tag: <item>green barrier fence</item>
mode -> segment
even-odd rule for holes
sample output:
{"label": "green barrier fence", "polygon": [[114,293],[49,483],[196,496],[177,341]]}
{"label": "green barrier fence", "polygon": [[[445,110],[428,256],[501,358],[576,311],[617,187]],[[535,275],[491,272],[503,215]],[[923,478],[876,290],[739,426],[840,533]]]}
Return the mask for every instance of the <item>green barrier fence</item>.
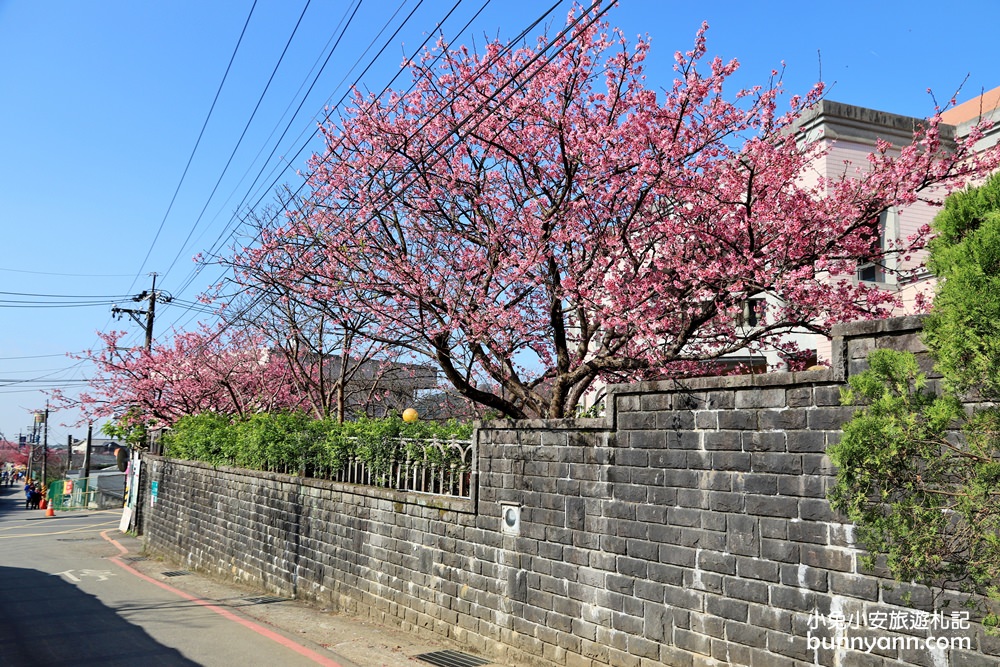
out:
{"label": "green barrier fence", "polygon": [[82,479],[71,479],[51,481],[48,487],[47,495],[52,507],[56,510],[86,509],[91,506],[97,491],[96,483],[93,483],[91,477]]}

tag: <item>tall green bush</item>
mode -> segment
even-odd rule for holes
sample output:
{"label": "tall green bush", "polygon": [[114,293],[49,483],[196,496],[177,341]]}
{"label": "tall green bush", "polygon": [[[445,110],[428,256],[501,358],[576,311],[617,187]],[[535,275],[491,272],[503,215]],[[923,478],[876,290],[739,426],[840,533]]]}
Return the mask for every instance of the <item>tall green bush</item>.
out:
{"label": "tall green bush", "polygon": [[231,463],[230,457],[234,449],[236,433],[229,416],[211,412],[186,417],[177,422],[172,430],[167,432],[164,437],[164,444],[169,455],[176,458],[204,461],[213,464]]}
{"label": "tall green bush", "polygon": [[[957,583],[969,591],[1000,598],[1000,412],[994,402],[1000,398],[1000,174],[979,187],[951,196],[933,223],[938,234],[931,246],[929,267],[940,279],[923,337],[941,377],[937,391],[932,391],[913,354],[878,349],[869,356],[870,369],[850,379],[850,388],[843,394],[845,404],[861,406],[844,429],[842,440],[829,448],[829,455],[838,468],[836,483],[829,495],[833,507],[844,512],[858,527],[858,536],[870,554],[869,563],[881,556],[896,579],[940,585]],[[986,616],[988,623],[995,624],[996,616]]]}

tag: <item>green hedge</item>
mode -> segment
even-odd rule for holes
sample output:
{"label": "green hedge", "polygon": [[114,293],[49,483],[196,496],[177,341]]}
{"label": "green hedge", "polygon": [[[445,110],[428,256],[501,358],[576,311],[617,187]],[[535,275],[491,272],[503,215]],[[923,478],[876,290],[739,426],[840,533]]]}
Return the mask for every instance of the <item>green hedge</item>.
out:
{"label": "green hedge", "polygon": [[214,465],[227,465],[257,470],[325,477],[353,459],[362,461],[375,474],[387,473],[393,460],[414,459],[440,464],[461,463],[458,452],[449,448],[443,452],[429,440],[470,439],[473,425],[452,420],[445,422],[405,422],[398,418],[374,419],[365,418],[340,424],[333,420],[316,420],[303,413],[258,414],[244,420],[234,420],[229,416],[211,413],[183,417],[164,437],[165,455],[174,458],[195,460]]}

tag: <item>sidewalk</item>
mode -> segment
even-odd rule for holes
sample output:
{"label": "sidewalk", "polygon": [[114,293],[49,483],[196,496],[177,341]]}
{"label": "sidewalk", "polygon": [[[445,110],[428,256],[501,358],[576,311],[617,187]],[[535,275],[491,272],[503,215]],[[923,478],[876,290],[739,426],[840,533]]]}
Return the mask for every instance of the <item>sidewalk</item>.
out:
{"label": "sidewalk", "polygon": [[232,613],[273,629],[306,648],[329,657],[343,667],[430,667],[433,663],[417,659],[418,655],[449,650],[467,654],[463,647],[450,645],[444,640],[425,640],[390,627],[331,611],[303,601],[278,599],[260,591],[230,583],[218,582],[196,573],[187,573],[180,576],[164,576],[164,572],[173,572],[181,570],[176,564],[151,558],[142,560],[142,545],[139,539],[113,530],[107,535],[129,551],[121,557],[136,571],[159,582]]}

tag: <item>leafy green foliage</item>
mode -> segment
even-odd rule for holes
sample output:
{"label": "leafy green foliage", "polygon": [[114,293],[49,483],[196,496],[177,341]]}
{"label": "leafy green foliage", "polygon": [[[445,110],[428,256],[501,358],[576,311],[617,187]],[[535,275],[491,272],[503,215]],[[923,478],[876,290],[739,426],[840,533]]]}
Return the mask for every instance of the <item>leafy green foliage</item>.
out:
{"label": "leafy green foliage", "polygon": [[113,420],[105,423],[101,428],[101,432],[109,437],[122,441],[134,448],[141,448],[146,446],[149,424],[138,418],[139,410],[133,407]]}
{"label": "leafy green foliage", "polygon": [[933,223],[940,234],[932,243],[929,268],[944,280],[935,297],[934,307],[925,325],[924,339],[931,350],[949,388],[959,392],[974,388],[989,398],[1000,398],[1000,338],[997,334],[1000,323],[1000,173],[981,187],[953,195]]}
{"label": "leafy green foliage", "polygon": [[236,436],[229,416],[208,412],[183,418],[163,438],[171,456],[184,459],[216,462],[227,460],[230,452],[234,452],[233,442]]}
{"label": "leafy green foliage", "polygon": [[353,461],[361,461],[374,475],[385,475],[394,461],[415,460],[442,465],[460,462],[455,451],[435,446],[434,440],[467,440],[472,434],[472,425],[455,421],[407,423],[398,418],[365,419],[339,424],[334,419],[316,420],[302,413],[257,414],[241,420],[215,413],[205,413],[181,418],[165,437],[166,453],[171,457],[205,462],[214,465],[229,465],[252,469],[321,477]]}
{"label": "leafy green foliage", "polygon": [[[980,187],[950,197],[934,223],[939,234],[932,244],[929,266],[941,278],[932,311],[925,325],[924,339],[942,377],[937,391],[932,391],[913,354],[878,349],[869,355],[870,369],[850,379],[843,403],[862,406],[844,427],[842,440],[827,451],[838,468],[836,483],[829,495],[832,507],[844,512],[857,526],[859,539],[869,552],[868,565],[881,555],[895,578],[939,585],[955,582],[969,591],[1000,598],[1000,459],[1000,409],[993,402],[1000,397],[1000,227],[1000,175]],[[985,624],[995,624],[996,618],[988,615]]]}
{"label": "leafy green foliage", "polygon": [[997,463],[983,450],[982,420],[966,421],[966,413],[960,401],[952,395],[937,396],[929,390],[913,354],[878,349],[869,356],[870,370],[850,379],[850,389],[844,392],[844,402],[865,405],[844,428],[842,440],[828,450],[832,460],[838,467],[837,485],[830,491],[831,506],[844,512],[858,527],[858,538],[869,550],[868,567],[879,554],[885,557],[887,567],[899,579],[930,583],[963,579],[977,587],[988,585],[1000,565],[993,538],[1000,523],[1000,504],[988,497],[999,493]]}

